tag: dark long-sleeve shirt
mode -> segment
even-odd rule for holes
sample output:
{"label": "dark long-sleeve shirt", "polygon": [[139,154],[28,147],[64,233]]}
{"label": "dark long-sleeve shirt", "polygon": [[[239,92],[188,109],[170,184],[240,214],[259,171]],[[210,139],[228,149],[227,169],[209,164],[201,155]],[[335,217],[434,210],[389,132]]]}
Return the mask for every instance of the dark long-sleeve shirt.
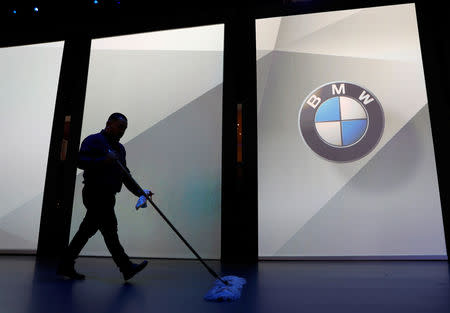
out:
{"label": "dark long-sleeve shirt", "polygon": [[126,166],[126,152],[124,146],[120,143],[108,137],[104,130],[100,132],[89,136],[84,139],[80,148],[78,162],[78,168],[84,170],[84,183],[87,188],[92,188],[98,190],[115,193],[120,192],[123,183],[134,195],[140,197],[140,188],[134,184],[117,164],[113,162],[109,163],[105,161],[108,150],[113,150],[118,156],[119,161],[124,165],[128,172],[130,172]]}

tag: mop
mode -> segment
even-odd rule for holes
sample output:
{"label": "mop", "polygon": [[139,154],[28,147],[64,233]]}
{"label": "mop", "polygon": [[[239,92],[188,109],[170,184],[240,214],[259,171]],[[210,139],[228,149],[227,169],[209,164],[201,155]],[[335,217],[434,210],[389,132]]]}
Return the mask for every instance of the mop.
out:
{"label": "mop", "polygon": [[116,160],[118,164],[127,177],[139,188],[142,195],[139,199],[136,208],[143,207],[146,205],[146,201],[148,201],[172,229],[191,251],[208,271],[212,276],[216,279],[212,288],[208,291],[204,297],[206,301],[222,302],[229,301],[234,301],[240,298],[242,288],[246,281],[246,279],[235,276],[226,276],[220,277],[213,269],[209,267],[199,255],[184,238],[156,205],[151,198],[152,193],[142,189],[138,183],[134,179],[123,164],[118,160]]}

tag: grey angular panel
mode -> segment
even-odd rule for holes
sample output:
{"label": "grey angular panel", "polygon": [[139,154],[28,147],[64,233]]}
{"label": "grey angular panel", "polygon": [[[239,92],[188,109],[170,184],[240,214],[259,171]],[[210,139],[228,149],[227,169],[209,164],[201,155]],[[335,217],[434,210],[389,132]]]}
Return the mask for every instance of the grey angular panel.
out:
{"label": "grey angular panel", "polygon": [[0,230],[0,241],[2,250],[10,251],[13,250],[22,250],[35,251],[37,247],[36,243],[25,239],[23,237],[13,234],[10,233],[1,229]]}
{"label": "grey angular panel", "polygon": [[[179,231],[204,258],[220,258],[221,156],[222,134],[222,84],[201,96],[139,135],[126,144],[128,166],[136,179],[144,189],[148,187],[155,193],[154,200]],[[126,251],[131,256],[191,258],[192,254],[184,245],[156,212],[150,207],[136,212],[134,208],[137,198],[124,188],[117,198],[116,210],[119,226],[119,235]],[[77,179],[72,228],[72,236],[80,223],[85,211],[81,201],[81,174]],[[87,255],[109,255],[99,232],[88,243],[83,253]]]}
{"label": "grey angular panel", "polygon": [[[273,52],[273,62],[265,90],[258,121],[258,150],[259,254],[263,256],[271,256],[280,248],[382,148],[427,102],[424,81],[420,66],[404,62],[345,57],[339,57],[297,53]],[[338,164],[321,159],[306,145],[298,128],[298,116],[301,105],[310,92],[322,85],[334,81],[345,81],[357,84],[371,91],[381,103],[385,116],[385,126],[382,138],[373,151],[360,160],[346,164]]]}
{"label": "grey angular panel", "polygon": [[360,172],[356,175],[307,223],[275,254],[279,256],[344,256],[435,255],[445,255],[445,246],[434,156],[430,130],[430,124],[427,105],[403,128],[403,129],[374,156]]}
{"label": "grey angular panel", "polygon": [[0,83],[0,115],[1,130],[4,135],[3,139],[4,151],[0,157],[1,174],[9,178],[0,184],[0,197],[3,201],[0,205],[0,215],[5,214],[8,210],[18,207],[35,196],[43,190],[53,117],[58,80],[61,63],[62,48],[40,48],[32,46],[6,48],[0,48],[0,66],[1,70]]}
{"label": "grey angular panel", "polygon": [[[257,86],[257,111],[259,115],[261,108],[262,101],[264,97],[264,93],[267,82],[269,75],[273,57],[273,52],[268,52],[268,53],[259,59],[257,61],[257,79],[258,77]],[[267,51],[261,51],[262,53]]]}
{"label": "grey angular panel", "polygon": [[[17,236],[26,241],[26,249],[36,249],[38,239],[42,204],[43,198],[43,194],[41,193],[23,205],[15,209],[8,214],[0,218],[0,230],[8,233],[12,235]],[[3,249],[3,243],[6,239],[2,236],[0,239],[0,245]],[[16,248],[25,249],[22,245],[17,245]]]}
{"label": "grey angular panel", "polygon": [[[421,63],[420,48],[418,37],[416,14],[414,4],[404,4],[359,10],[339,11],[333,13],[351,14],[340,20],[331,20],[329,12],[303,16],[295,16],[283,19],[279,37],[284,39],[277,43],[276,49],[282,51],[294,51],[307,53],[336,55],[377,59],[386,59]],[[308,35],[297,31],[303,23],[307,24],[305,28],[309,30],[308,19],[312,19],[311,24],[332,22],[327,26],[317,30],[312,29]]]}
{"label": "grey angular panel", "polygon": [[[223,82],[223,52],[215,51],[146,51],[124,50],[93,50],[91,55],[83,123],[82,138],[104,126],[104,122],[111,112],[122,112],[126,114],[130,123],[122,141],[127,142],[150,127]],[[103,125],[98,125],[100,120]]]}

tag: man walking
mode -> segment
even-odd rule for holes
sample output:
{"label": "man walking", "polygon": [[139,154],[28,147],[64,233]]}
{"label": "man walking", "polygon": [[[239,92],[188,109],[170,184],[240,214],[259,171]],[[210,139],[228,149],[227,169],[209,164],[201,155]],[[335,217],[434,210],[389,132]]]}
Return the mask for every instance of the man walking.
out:
{"label": "man walking", "polygon": [[144,261],[139,264],[132,263],[122,247],[118,237],[117,219],[114,211],[115,201],[115,194],[120,191],[123,183],[129,191],[138,197],[142,196],[141,189],[130,180],[117,163],[118,161],[126,167],[126,152],[124,146],[118,142],[124,134],[127,127],[127,118],[122,113],[113,113],[107,121],[105,129],[98,133],[89,136],[83,141],[80,149],[78,167],[84,170],[84,186],[82,191],[83,203],[87,211],[83,221],[63,255],[57,270],[57,275],[68,277],[72,279],[84,279],[85,276],[77,272],[74,267],[75,260],[89,239],[99,230],[114,261],[122,273],[125,280],[129,279],[144,268],[148,262]]}

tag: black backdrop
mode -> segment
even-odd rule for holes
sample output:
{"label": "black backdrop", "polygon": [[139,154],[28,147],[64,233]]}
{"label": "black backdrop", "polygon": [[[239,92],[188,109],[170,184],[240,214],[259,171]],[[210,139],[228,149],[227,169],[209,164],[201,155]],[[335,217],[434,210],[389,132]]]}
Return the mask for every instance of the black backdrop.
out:
{"label": "black backdrop", "polygon": [[[75,162],[79,146],[86,88],[91,39],[95,38],[221,23],[225,24],[223,109],[222,176],[222,233],[221,254],[223,262],[254,263],[258,258],[257,134],[256,97],[256,67],[255,18],[261,18],[415,2],[416,7],[435,152],[447,249],[450,252],[450,195],[448,189],[450,178],[447,163],[450,157],[446,144],[448,133],[449,99],[446,94],[450,81],[450,39],[446,32],[450,29],[443,2],[438,3],[427,0],[410,1],[290,0],[235,0],[218,2],[201,0],[185,1],[151,1],[121,0],[119,6],[115,0],[100,0],[96,6],[91,0],[64,1],[15,0],[0,2],[0,47],[56,41],[65,41],[60,77],[58,88],[49,155],[37,253],[40,258],[57,257],[68,243],[76,172]],[[238,104],[242,104],[242,162],[237,162],[237,142],[236,129]],[[67,159],[60,160],[62,138],[68,139]],[[70,116],[70,124],[65,123],[66,116]],[[39,12],[33,11],[33,6],[39,6]],[[11,14],[14,7],[18,13]]]}

